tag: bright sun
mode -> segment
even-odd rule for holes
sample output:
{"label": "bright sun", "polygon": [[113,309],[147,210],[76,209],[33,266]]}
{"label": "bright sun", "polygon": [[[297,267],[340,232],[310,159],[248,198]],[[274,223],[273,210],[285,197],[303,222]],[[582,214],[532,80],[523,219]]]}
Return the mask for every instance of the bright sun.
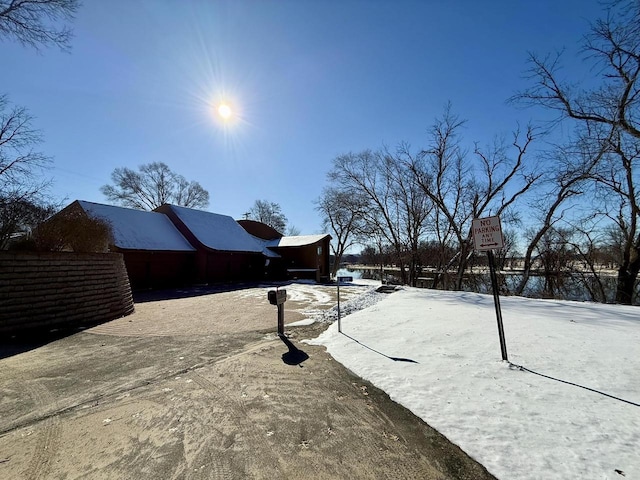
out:
{"label": "bright sun", "polygon": [[232,115],[232,111],[229,105],[223,103],[219,105],[217,110],[219,115],[225,120],[229,119]]}

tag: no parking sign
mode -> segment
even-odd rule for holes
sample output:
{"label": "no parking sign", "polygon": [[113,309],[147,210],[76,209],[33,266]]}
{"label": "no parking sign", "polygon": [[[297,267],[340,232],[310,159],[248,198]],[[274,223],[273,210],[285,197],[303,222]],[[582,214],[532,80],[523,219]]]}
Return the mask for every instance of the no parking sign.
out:
{"label": "no parking sign", "polygon": [[480,219],[473,219],[472,224],[472,228],[474,243],[474,249],[478,251],[485,251],[503,248],[504,244],[500,220],[499,216],[493,216]]}
{"label": "no parking sign", "polygon": [[504,244],[500,220],[497,215],[492,217],[478,218],[472,220],[472,234],[474,242],[474,249],[478,251],[486,251],[488,256],[488,261],[492,286],[494,302],[497,317],[498,329],[502,358],[504,361],[508,361],[507,351],[500,304],[499,299],[499,291],[497,278],[494,261],[493,250],[503,248]]}

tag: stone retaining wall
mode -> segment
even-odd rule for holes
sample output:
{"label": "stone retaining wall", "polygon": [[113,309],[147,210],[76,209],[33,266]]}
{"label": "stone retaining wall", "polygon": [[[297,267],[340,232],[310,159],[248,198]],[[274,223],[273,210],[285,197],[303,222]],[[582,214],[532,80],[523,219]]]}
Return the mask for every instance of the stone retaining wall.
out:
{"label": "stone retaining wall", "polygon": [[131,314],[134,309],[130,286],[122,255],[115,253],[17,252],[0,251],[0,335],[22,332],[44,331],[59,328],[72,328],[93,325]]}

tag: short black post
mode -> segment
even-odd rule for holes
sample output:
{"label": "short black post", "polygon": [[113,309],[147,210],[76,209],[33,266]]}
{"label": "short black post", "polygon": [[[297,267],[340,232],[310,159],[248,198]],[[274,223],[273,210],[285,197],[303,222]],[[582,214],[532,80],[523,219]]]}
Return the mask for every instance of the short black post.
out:
{"label": "short black post", "polygon": [[496,311],[498,328],[502,358],[503,361],[508,361],[506,343],[501,312],[499,297],[499,288],[495,268],[493,252],[492,250],[487,250],[488,259],[493,293],[494,303]]}
{"label": "short black post", "polygon": [[342,331],[341,328],[341,323],[340,304],[340,293],[339,286],[340,282],[338,279],[337,284],[337,305],[338,325],[338,330],[341,334]]}
{"label": "short black post", "polygon": [[339,276],[336,278],[337,290],[337,303],[338,325],[338,330],[340,333],[342,332],[341,327],[341,322],[340,301],[340,292],[339,285],[340,287],[340,282],[352,282],[354,277],[350,276]]}

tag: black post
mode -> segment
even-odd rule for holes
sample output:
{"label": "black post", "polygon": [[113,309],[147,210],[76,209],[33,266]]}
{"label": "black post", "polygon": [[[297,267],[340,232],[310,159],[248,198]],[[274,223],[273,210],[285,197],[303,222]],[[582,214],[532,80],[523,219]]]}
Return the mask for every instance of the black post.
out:
{"label": "black post", "polygon": [[338,277],[337,282],[337,305],[338,325],[338,330],[341,334],[341,324],[340,305],[340,293],[339,288],[340,280]]}
{"label": "black post", "polygon": [[282,303],[277,305],[278,325],[278,336],[280,337],[284,337],[284,304]]}
{"label": "black post", "polygon": [[506,343],[499,299],[499,290],[496,272],[495,271],[494,258],[492,249],[487,251],[493,294],[494,302],[496,311],[498,328],[502,357],[502,361],[508,361]]}

